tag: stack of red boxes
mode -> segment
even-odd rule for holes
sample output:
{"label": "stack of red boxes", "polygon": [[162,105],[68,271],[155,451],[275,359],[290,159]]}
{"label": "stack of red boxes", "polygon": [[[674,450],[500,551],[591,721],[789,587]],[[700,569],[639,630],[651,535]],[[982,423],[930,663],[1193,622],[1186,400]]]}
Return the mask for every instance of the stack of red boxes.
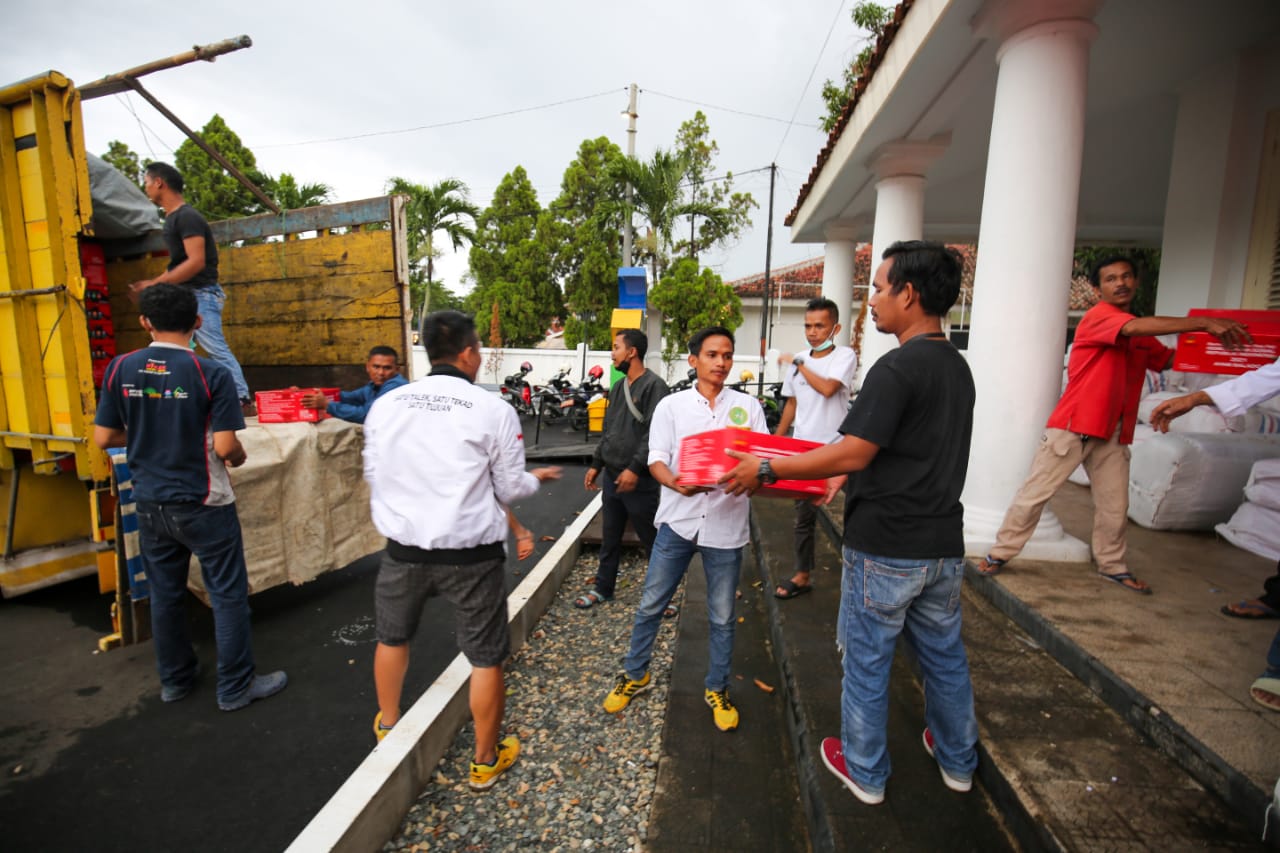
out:
{"label": "stack of red boxes", "polygon": [[1235,320],[1246,326],[1254,342],[1238,350],[1227,350],[1218,339],[1205,332],[1185,333],[1179,336],[1173,367],[1175,371],[1239,375],[1271,363],[1280,357],[1280,311],[1212,309],[1192,309],[1188,313],[1189,317],[1206,316]]}
{"label": "stack of red boxes", "polygon": [[100,387],[110,360],[117,354],[115,333],[111,315],[104,251],[100,245],[89,243],[80,243],[80,257],[82,274],[86,282],[86,288],[84,300],[92,362],[92,373],[95,387]]}
{"label": "stack of red boxes", "polygon": [[301,400],[304,394],[318,391],[324,394],[332,402],[338,401],[340,392],[339,388],[316,388],[299,390],[287,389],[255,392],[259,424],[275,423],[314,422],[331,417],[327,412],[303,406]]}

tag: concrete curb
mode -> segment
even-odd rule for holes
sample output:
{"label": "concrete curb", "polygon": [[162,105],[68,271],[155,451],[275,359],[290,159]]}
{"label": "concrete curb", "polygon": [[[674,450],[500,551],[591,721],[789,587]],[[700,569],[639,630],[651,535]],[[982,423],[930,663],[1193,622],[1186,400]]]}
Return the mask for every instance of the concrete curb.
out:
{"label": "concrete curb", "polygon": [[[287,848],[288,853],[309,853],[377,850],[395,836],[414,802],[435,774],[437,764],[469,717],[468,693],[470,666],[460,653],[351,775]],[[508,596],[511,649],[513,655],[525,645],[535,624],[545,612],[580,554],[580,535],[600,509],[602,499],[598,494],[563,532],[559,540]]]}
{"label": "concrete curb", "polygon": [[1059,663],[1199,783],[1219,797],[1249,825],[1253,826],[1272,800],[1272,794],[1261,789],[1164,712],[1161,708],[1056,628],[1039,613],[1011,593],[996,580],[978,574],[972,563],[967,561],[966,579],[971,589],[983,597],[1026,632]]}

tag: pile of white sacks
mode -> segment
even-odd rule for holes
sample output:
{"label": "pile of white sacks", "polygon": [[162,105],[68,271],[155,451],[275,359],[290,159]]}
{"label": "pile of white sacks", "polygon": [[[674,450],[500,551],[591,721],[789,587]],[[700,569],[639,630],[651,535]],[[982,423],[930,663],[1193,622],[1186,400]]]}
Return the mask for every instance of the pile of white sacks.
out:
{"label": "pile of white sacks", "polygon": [[[1172,530],[1214,530],[1237,546],[1272,559],[1280,559],[1280,397],[1261,403],[1242,416],[1227,417],[1211,406],[1201,406],[1172,421],[1168,435],[1156,432],[1150,425],[1150,414],[1158,403],[1229,380],[1232,376],[1166,371],[1162,373],[1149,372],[1136,427],[1130,467],[1129,518],[1148,528]],[[1070,478],[1085,486],[1089,480],[1081,467]]]}

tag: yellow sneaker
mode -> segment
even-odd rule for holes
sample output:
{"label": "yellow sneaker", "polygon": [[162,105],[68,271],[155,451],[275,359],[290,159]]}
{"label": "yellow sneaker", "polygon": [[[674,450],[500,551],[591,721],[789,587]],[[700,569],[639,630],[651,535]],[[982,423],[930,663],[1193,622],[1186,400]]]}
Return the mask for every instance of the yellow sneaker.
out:
{"label": "yellow sneaker", "polygon": [[520,748],[518,739],[514,736],[509,736],[500,740],[495,746],[496,756],[494,764],[478,764],[473,761],[470,765],[470,786],[472,790],[485,790],[495,784],[499,776],[513,765],[519,756]]}
{"label": "yellow sneaker", "polygon": [[720,691],[704,690],[704,700],[708,706],[712,708],[714,723],[721,731],[731,731],[737,728],[739,721],[739,713],[729,700],[727,688]]}
{"label": "yellow sneaker", "polygon": [[380,710],[373,721],[373,730],[377,741],[381,742],[394,726],[390,727],[383,727],[381,722],[383,714]]}
{"label": "yellow sneaker", "polygon": [[604,700],[603,707],[608,713],[616,713],[626,708],[629,703],[634,696],[649,689],[651,685],[651,676],[647,671],[641,680],[632,680],[624,673],[618,676],[616,684]]}

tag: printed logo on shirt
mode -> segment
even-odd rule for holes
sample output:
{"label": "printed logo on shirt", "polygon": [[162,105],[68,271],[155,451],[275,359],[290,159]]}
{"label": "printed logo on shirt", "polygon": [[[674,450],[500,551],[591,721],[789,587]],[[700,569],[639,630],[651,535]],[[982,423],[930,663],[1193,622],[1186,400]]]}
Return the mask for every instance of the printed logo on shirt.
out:
{"label": "printed logo on shirt", "polygon": [[419,393],[401,395],[397,401],[411,409],[420,409],[428,411],[452,411],[454,407],[473,408],[473,402],[448,395]]}
{"label": "printed logo on shirt", "polygon": [[149,358],[146,362],[144,367],[141,372],[146,374],[161,375],[169,375],[166,364],[163,360],[151,359]]}
{"label": "printed logo on shirt", "polygon": [[156,389],[151,387],[143,388],[143,394],[148,398],[161,398],[161,393]]}
{"label": "printed logo on shirt", "polygon": [[746,410],[739,406],[735,406],[730,409],[729,416],[730,421],[735,425],[740,427],[745,426],[748,420],[748,415]]}
{"label": "printed logo on shirt", "polygon": [[[172,390],[172,397],[175,399],[187,399],[190,395],[180,386]],[[165,393],[168,395],[169,391]]]}

